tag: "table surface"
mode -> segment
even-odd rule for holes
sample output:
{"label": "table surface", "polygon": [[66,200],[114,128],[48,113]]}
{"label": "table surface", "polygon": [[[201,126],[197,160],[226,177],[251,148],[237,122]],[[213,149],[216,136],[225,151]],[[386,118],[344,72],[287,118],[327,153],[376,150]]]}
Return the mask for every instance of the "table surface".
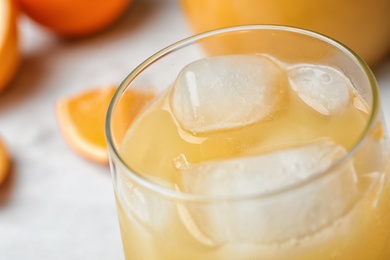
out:
{"label": "table surface", "polygon": [[[59,98],[77,93],[85,89],[112,83],[119,83],[139,63],[163,47],[191,34],[182,14],[175,0],[136,0],[123,17],[112,27],[103,33],[83,39],[68,41],[60,39],[25,17],[20,18],[20,37],[23,60],[20,70],[7,92],[0,96],[0,136],[4,139],[12,154],[13,164],[11,175],[6,184],[0,191],[0,259],[124,259],[122,249],[110,174],[107,166],[98,165],[81,158],[68,147],[61,136],[56,122],[54,106]],[[382,107],[387,125],[390,125],[390,58],[385,63],[374,71],[378,80],[382,97]]]}

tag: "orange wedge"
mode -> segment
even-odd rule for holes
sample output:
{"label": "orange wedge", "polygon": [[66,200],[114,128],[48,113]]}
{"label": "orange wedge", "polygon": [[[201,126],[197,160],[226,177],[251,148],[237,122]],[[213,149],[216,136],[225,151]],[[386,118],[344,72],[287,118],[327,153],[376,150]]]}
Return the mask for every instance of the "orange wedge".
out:
{"label": "orange wedge", "polygon": [[[107,110],[110,102],[116,90],[116,86],[111,85],[103,87],[96,88],[82,92],[74,96],[63,98],[58,101],[56,105],[56,112],[59,127],[64,138],[71,148],[82,156],[93,161],[106,164],[108,161],[108,155],[105,134],[105,123]],[[154,96],[150,92],[132,91],[125,92],[121,99],[113,116],[117,126],[112,128],[116,141],[121,140],[134,117],[145,104],[149,100]],[[134,109],[135,105],[138,108]]]}
{"label": "orange wedge", "polygon": [[6,178],[9,172],[10,164],[10,159],[6,148],[4,143],[0,140],[0,186]]}
{"label": "orange wedge", "polygon": [[16,18],[16,10],[12,0],[0,0],[0,92],[5,89],[16,73],[19,66],[20,59],[20,55],[18,45],[18,40]]}

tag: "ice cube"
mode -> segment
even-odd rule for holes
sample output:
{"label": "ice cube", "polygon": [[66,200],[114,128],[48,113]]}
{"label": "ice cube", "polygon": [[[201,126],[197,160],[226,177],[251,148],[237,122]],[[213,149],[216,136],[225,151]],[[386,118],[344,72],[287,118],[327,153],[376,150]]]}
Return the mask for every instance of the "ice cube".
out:
{"label": "ice cube", "polygon": [[197,133],[227,129],[248,125],[265,118],[275,111],[278,103],[282,98],[287,81],[285,74],[275,63],[265,56],[257,55],[233,55],[229,56],[221,56],[208,58],[196,61],[186,66],[179,74],[175,82],[171,95],[171,108],[177,120],[184,129],[193,133]]}
{"label": "ice cube", "polygon": [[324,115],[333,115],[343,110],[350,101],[350,91],[352,88],[352,84],[348,78],[339,71],[331,67],[320,65],[301,64],[292,66],[288,71],[288,76],[291,87],[306,104],[314,109],[318,112]]}
{"label": "ice cube", "polygon": [[222,203],[217,200],[207,203],[195,203],[188,205],[181,216],[183,221],[190,233],[196,234],[195,238],[203,237],[201,241],[207,241],[207,244],[220,245],[232,242],[269,243],[279,242],[312,234],[325,227],[350,210],[357,197],[357,178],[352,163],[345,162],[326,175],[318,177],[312,183],[264,198],[258,199],[256,194],[275,191],[307,180],[326,170],[338,160],[346,154],[345,149],[327,138],[305,145],[255,156],[185,165],[180,169],[182,184],[182,189],[186,192],[211,196],[246,197],[246,199],[232,199]]}

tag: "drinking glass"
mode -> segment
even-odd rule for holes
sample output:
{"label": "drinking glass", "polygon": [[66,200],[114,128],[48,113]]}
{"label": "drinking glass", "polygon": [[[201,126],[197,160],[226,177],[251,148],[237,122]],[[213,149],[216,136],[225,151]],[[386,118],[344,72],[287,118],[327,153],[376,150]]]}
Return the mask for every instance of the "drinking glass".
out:
{"label": "drinking glass", "polygon": [[[390,185],[388,179],[388,139],[381,113],[378,87],[372,72],[362,59],[345,46],[323,35],[298,28],[268,25],[246,25],[215,30],[196,35],[175,43],[161,50],[143,62],[128,75],[117,90],[109,107],[106,124],[106,131],[112,176],[124,251],[127,259],[317,259],[390,259]],[[195,143],[203,143],[200,149],[213,163],[224,148],[208,140],[204,133],[194,134],[182,129],[180,125],[167,123],[171,103],[167,101],[155,119],[155,125],[142,124],[145,116],[151,115],[154,107],[172,92],[171,88],[182,69],[193,62],[203,59],[230,55],[261,55],[281,64],[298,64],[306,66],[326,66],[339,70],[350,81],[353,98],[346,103],[356,109],[362,127],[347,128],[350,118],[340,121],[322,114],[312,118],[313,110],[306,115],[294,115],[295,121],[285,127],[291,135],[290,141],[299,143],[296,127],[315,124],[317,119],[325,123],[315,131],[327,128],[328,133],[343,142],[342,155],[322,169],[307,177],[275,189],[256,191],[257,180],[241,180],[237,174],[223,174],[209,183],[204,175],[197,173],[203,168],[195,166],[202,161],[190,163],[195,165],[188,174],[195,176],[189,183],[189,191],[180,187],[168,178],[159,177],[159,171],[167,170],[159,163],[167,158],[175,165],[188,164],[185,159],[172,154],[173,149],[180,150],[183,143],[169,141],[172,136],[188,136]],[[260,157],[272,164],[266,173],[271,177],[286,163],[290,163],[294,156],[286,151],[282,160],[272,165],[274,157]],[[220,135],[226,137],[226,145],[233,143],[235,148],[250,147],[252,141],[244,136],[236,139],[229,137],[229,131],[221,131]],[[243,192],[236,192],[235,188],[226,185],[247,185],[253,192],[246,193],[244,187],[239,187]],[[311,153],[307,153],[307,163],[316,168],[317,163]],[[285,176],[301,173],[298,166],[284,172]],[[142,127],[136,138],[129,139],[136,124]],[[312,95],[322,95],[327,92],[314,88]],[[233,191],[221,193],[214,192],[222,187]],[[234,167],[227,163],[227,171],[235,171]],[[205,193],[189,192],[205,188]],[[133,158],[139,158],[138,164],[133,163]],[[214,97],[216,103],[223,95]],[[273,130],[265,139],[272,138]],[[257,167],[251,170],[256,174]]]}

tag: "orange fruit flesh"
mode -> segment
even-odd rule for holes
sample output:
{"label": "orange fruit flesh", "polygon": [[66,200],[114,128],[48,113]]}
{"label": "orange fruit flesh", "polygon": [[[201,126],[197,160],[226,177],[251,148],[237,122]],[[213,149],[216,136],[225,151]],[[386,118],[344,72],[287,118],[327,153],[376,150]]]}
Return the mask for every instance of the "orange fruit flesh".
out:
{"label": "orange fruit flesh", "polygon": [[[109,85],[105,87],[97,88],[85,91],[77,95],[61,99],[57,103],[56,108],[59,127],[64,138],[71,148],[84,157],[93,161],[104,163],[108,163],[108,157],[107,146],[105,136],[105,128],[106,116],[109,104],[116,90],[116,86]],[[124,94],[113,115],[114,128],[112,127],[115,140],[122,139],[127,129],[134,118],[141,108],[145,105],[147,101],[153,98],[153,94],[139,91],[127,91]]]}

